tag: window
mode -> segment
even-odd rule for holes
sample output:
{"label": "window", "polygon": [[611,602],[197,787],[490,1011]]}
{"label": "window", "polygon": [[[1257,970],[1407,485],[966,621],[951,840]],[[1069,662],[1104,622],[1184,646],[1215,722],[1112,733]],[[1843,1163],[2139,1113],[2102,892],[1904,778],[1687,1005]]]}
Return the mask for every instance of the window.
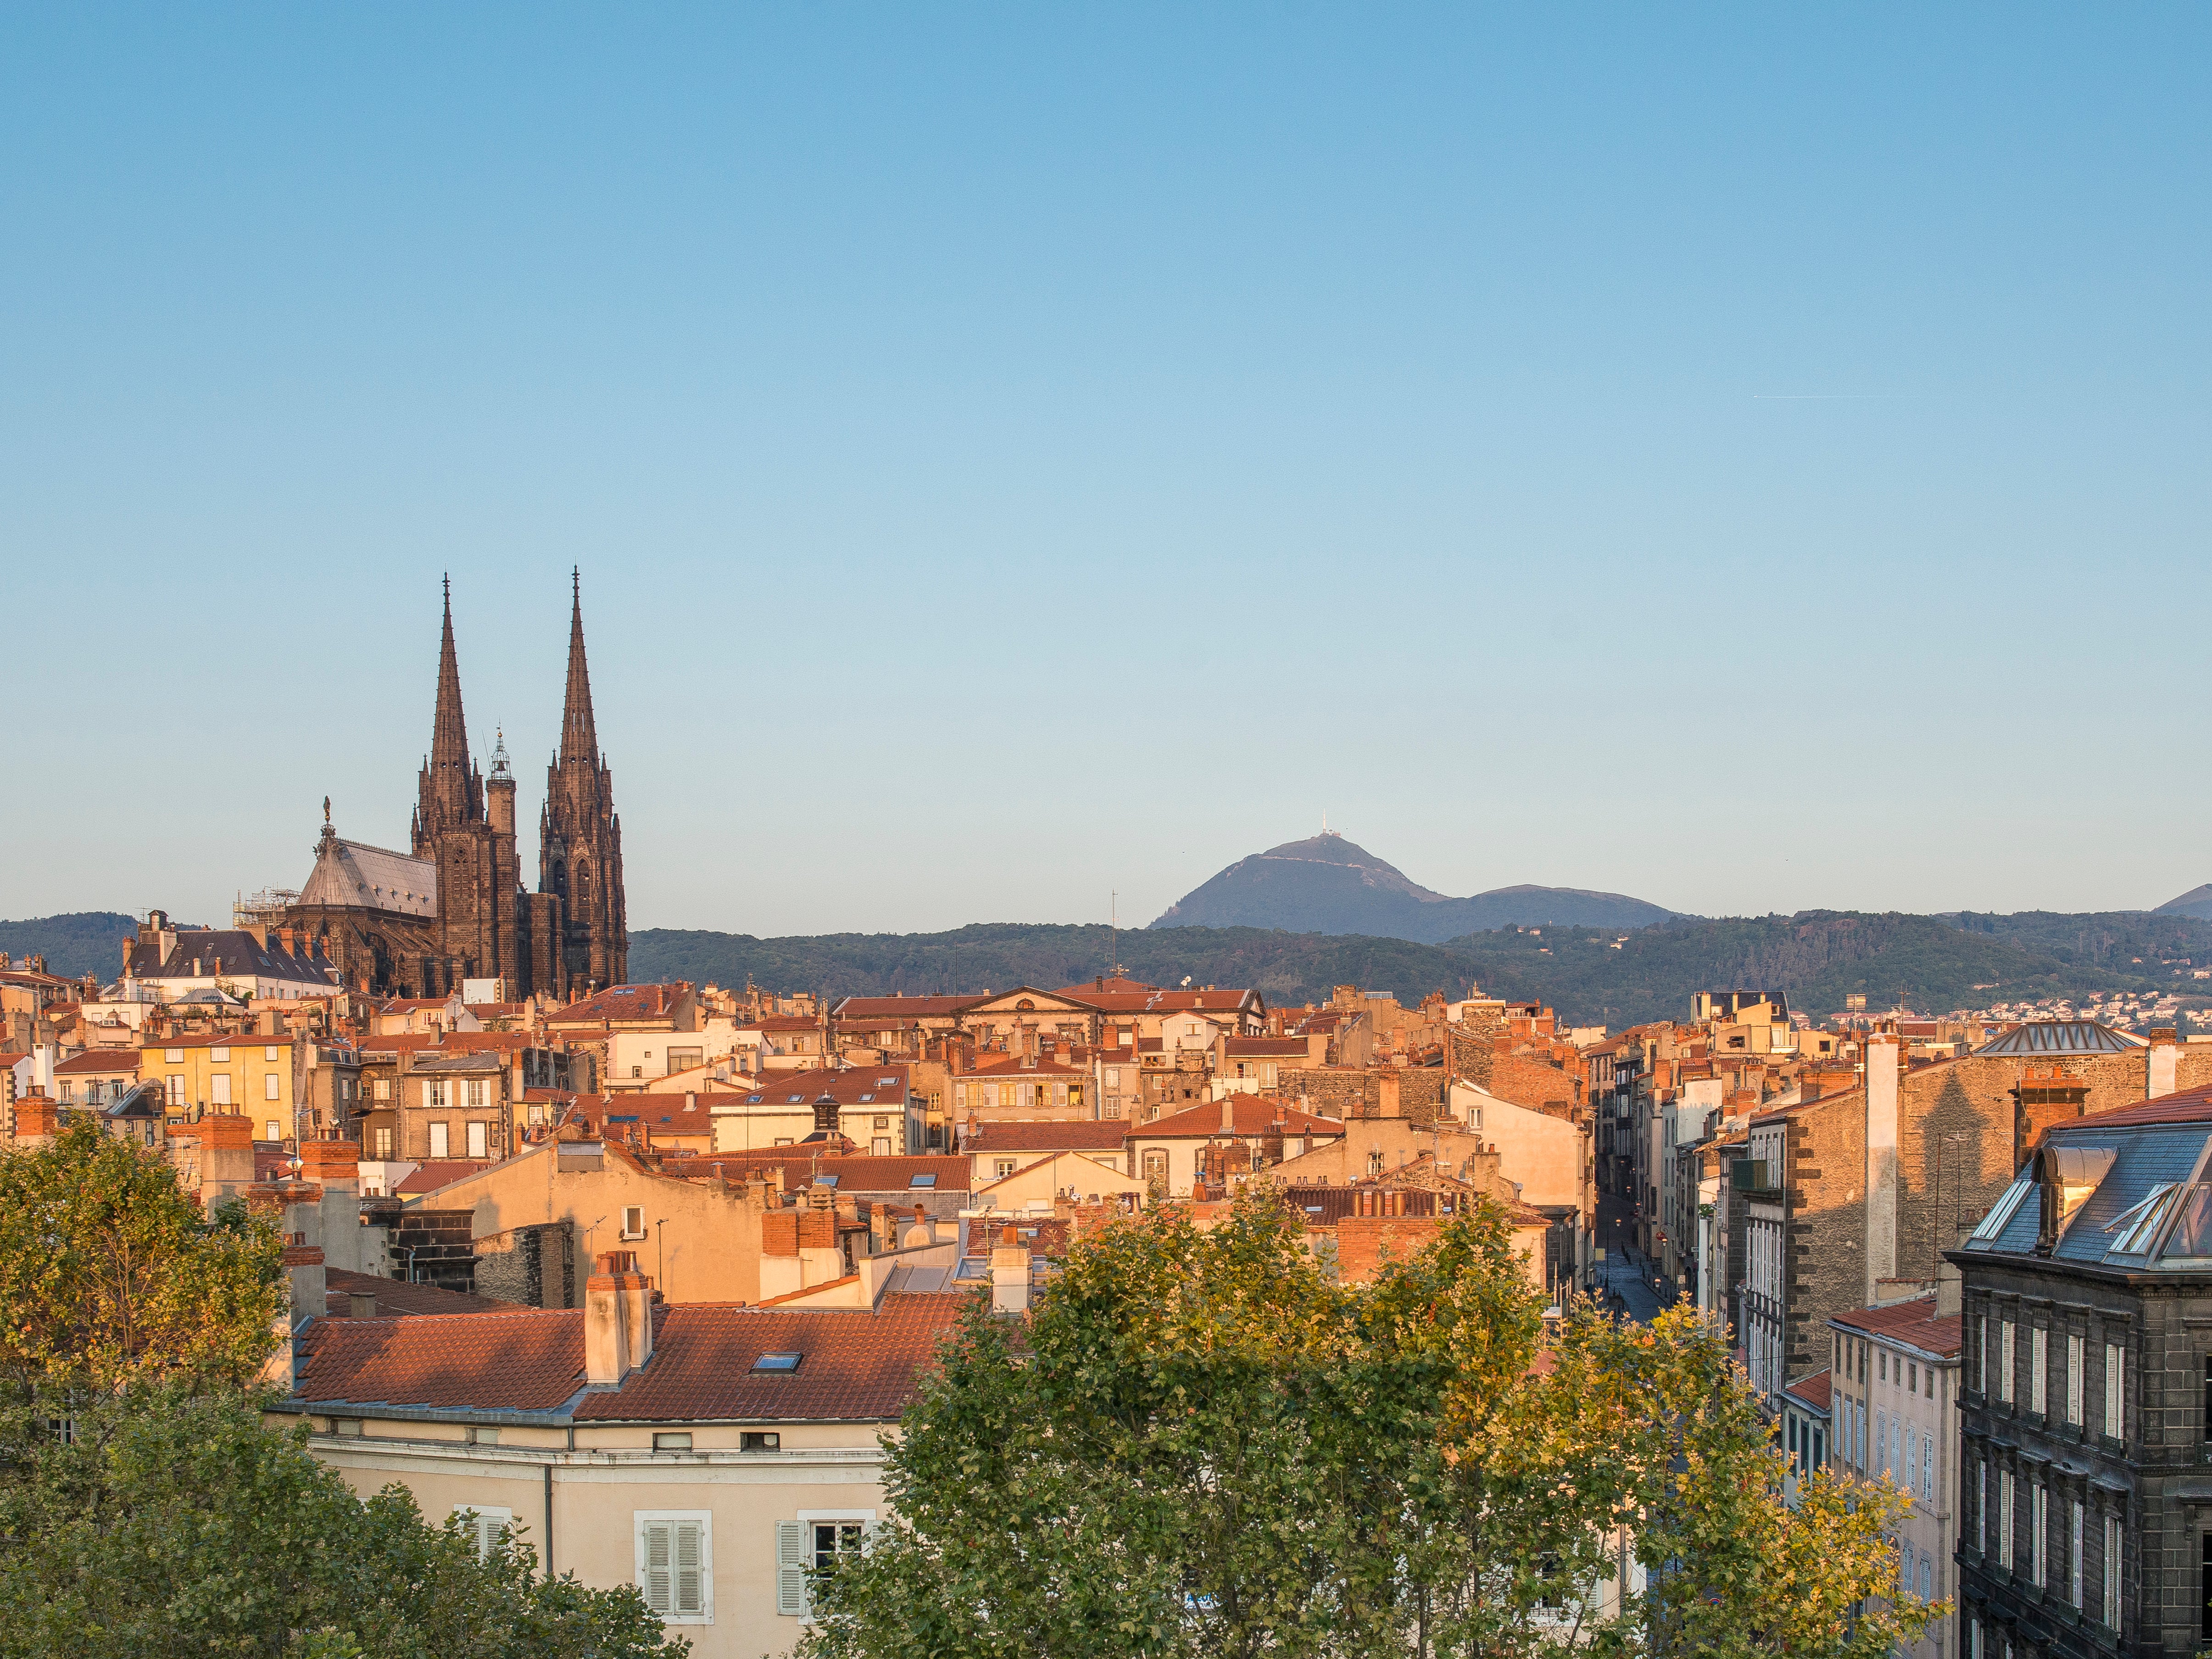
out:
{"label": "window", "polygon": [[546,1120],[545,1115],[546,1109],[543,1103],[531,1103],[526,1108],[526,1121],[529,1125],[543,1125]]}
{"label": "window", "polygon": [[210,1051],[210,1060],[216,1062],[228,1062],[230,1058],[230,1048],[227,1046],[211,1048]]}
{"label": "window", "polygon": [[2039,1482],[2033,1485],[2031,1490],[2031,1534],[2030,1544],[2031,1582],[2040,1588],[2047,1584],[2046,1559],[2046,1545],[2048,1525],[2047,1502],[2047,1488]]}
{"label": "window", "polygon": [[2069,1334],[2066,1362],[2066,1423],[2078,1426],[2083,1422],[2082,1376],[2084,1356],[2084,1338],[2077,1334]]}
{"label": "window", "polygon": [[2075,1499],[2071,1507],[2071,1522],[2069,1536],[2069,1604],[2077,1609],[2082,1606],[2083,1554],[2083,1527],[2084,1506],[2081,1501]]}
{"label": "window", "polygon": [[226,1072],[214,1073],[210,1078],[210,1099],[212,1103],[220,1106],[226,1106],[232,1103],[232,1075]]}
{"label": "window", "polygon": [[1980,1390],[1986,1400],[1990,1394],[1989,1358],[1989,1319],[1985,1314],[1978,1319],[1978,1350],[1975,1373]]}
{"label": "window", "polygon": [[1987,1466],[1985,1462],[1978,1462],[1976,1468],[1976,1498],[1975,1503],[1976,1546],[1978,1552],[1985,1555],[1987,1551]]}
{"label": "window", "polygon": [[647,1235],[643,1206],[632,1206],[623,1208],[621,1237],[625,1239],[635,1240],[642,1238]]}
{"label": "window", "polygon": [[653,1449],[656,1451],[690,1451],[693,1446],[693,1436],[688,1431],[655,1432],[653,1437]]}
{"label": "window", "polygon": [[2013,1565],[2013,1515],[2014,1475],[2010,1470],[2000,1471],[1998,1522],[1998,1563],[2008,1571]]}
{"label": "window", "polygon": [[917,1173],[910,1177],[909,1188],[935,1188],[938,1176],[933,1172]]}
{"label": "window", "polygon": [[2101,1574],[2103,1613],[2102,1621],[2106,1627],[2117,1632],[2119,1628],[2119,1577],[2122,1563],[2119,1520],[2116,1515],[2106,1515],[2104,1524],[2104,1547]]}
{"label": "window", "polygon": [[893,1146],[891,1139],[886,1136],[874,1138],[871,1144],[872,1154],[876,1157],[887,1158],[892,1155]]}
{"label": "window", "polygon": [[443,1121],[434,1121],[428,1125],[428,1157],[434,1159],[442,1159],[447,1158],[449,1150],[448,1125]]}
{"label": "window", "polygon": [[485,1159],[489,1158],[488,1141],[489,1124],[480,1120],[468,1121],[466,1127],[467,1155],[471,1159]]}
{"label": "window", "polygon": [[2048,1333],[2043,1327],[2033,1328],[2031,1334],[2031,1375],[2030,1379],[2031,1410],[2039,1415],[2047,1415]]}
{"label": "window", "polygon": [[282,1140],[283,1138],[279,1120],[267,1120],[264,1124],[264,1139],[272,1142]]}
{"label": "window", "polygon": [[651,1610],[666,1623],[706,1625],[712,1624],[711,1516],[708,1512],[635,1511],[636,1584]]}
{"label": "window", "polygon": [[2105,1435],[2114,1439],[2124,1439],[2124,1352],[2118,1344],[2106,1343],[2106,1348],[2105,1385]]}
{"label": "window", "polygon": [[[1000,1158],[994,1160],[994,1177],[1002,1179],[1011,1176],[1015,1172],[1018,1162],[1015,1158]],[[2208,1401],[2212,1401],[2212,1361],[2208,1361]],[[2212,1437],[2212,1431],[2208,1431],[2209,1437]]]}
{"label": "window", "polygon": [[487,1083],[482,1079],[470,1079],[466,1085],[466,1103],[472,1108],[482,1108],[487,1104]]}
{"label": "window", "polygon": [[362,1437],[365,1432],[365,1420],[341,1418],[334,1421],[334,1433],[340,1437]]}
{"label": "window", "polygon": [[799,1368],[802,1357],[801,1353],[794,1352],[763,1352],[754,1362],[750,1369],[757,1372],[778,1373],[792,1373]]}
{"label": "window", "polygon": [[447,1089],[446,1082],[441,1079],[426,1080],[423,1085],[423,1103],[427,1108],[443,1109],[447,1103]]}
{"label": "window", "polygon": [[181,1048],[168,1048],[164,1049],[164,1060],[169,1062],[182,1062],[185,1057],[184,1051]]}
{"label": "window", "polygon": [[468,1444],[495,1445],[500,1442],[500,1430],[495,1426],[470,1425],[465,1431],[465,1438]]}
{"label": "window", "polygon": [[264,1049],[264,1060],[274,1061],[279,1059],[282,1051],[277,1045],[266,1045]]}
{"label": "window", "polygon": [[379,1161],[391,1161],[392,1131],[389,1127],[379,1127],[374,1133],[375,1157]]}
{"label": "window", "polygon": [[487,1563],[509,1527],[515,1525],[515,1511],[509,1509],[479,1509],[474,1504],[461,1504],[453,1509],[453,1516],[459,1517],[463,1531],[469,1533],[469,1542],[476,1550],[476,1559]]}
{"label": "window", "polygon": [[264,1073],[264,1100],[276,1101],[281,1098],[279,1073],[273,1072]]}
{"label": "window", "polygon": [[2000,1369],[1998,1382],[1998,1399],[2008,1403],[2014,1401],[2015,1386],[2014,1371],[2015,1327],[2014,1322],[2008,1320],[2001,1323]]}
{"label": "window", "polygon": [[740,1450],[750,1452],[771,1452],[780,1449],[780,1433],[776,1431],[742,1431],[740,1437]]}

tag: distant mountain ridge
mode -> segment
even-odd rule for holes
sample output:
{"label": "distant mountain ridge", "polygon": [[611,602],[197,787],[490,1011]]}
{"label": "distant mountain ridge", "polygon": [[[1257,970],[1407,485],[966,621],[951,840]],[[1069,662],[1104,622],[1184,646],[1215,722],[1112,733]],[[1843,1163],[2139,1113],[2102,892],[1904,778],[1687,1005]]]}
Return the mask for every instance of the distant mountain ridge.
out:
{"label": "distant mountain ridge", "polygon": [[31,955],[43,956],[48,972],[71,979],[94,971],[104,983],[115,978],[121,970],[120,941],[135,932],[138,919],[122,913],[87,912],[19,921],[0,921],[0,948],[19,966]]}
{"label": "distant mountain ridge", "polygon": [[2212,920],[2212,884],[2206,884],[2156,907],[2154,915],[2181,915],[2203,920]]}
{"label": "distant mountain ridge", "polygon": [[1629,896],[1589,890],[1518,884],[1456,899],[1418,884],[1395,866],[1334,832],[1307,838],[1240,859],[1175,902],[1150,927],[1254,927],[1331,934],[1358,934],[1437,945],[1466,934],[1514,926],[1570,926],[1637,929],[1668,921],[1677,913]]}

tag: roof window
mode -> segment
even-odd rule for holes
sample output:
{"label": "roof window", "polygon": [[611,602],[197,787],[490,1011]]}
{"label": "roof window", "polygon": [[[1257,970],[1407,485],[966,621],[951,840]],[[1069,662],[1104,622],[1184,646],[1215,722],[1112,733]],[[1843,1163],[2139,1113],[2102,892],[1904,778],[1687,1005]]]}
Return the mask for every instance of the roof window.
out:
{"label": "roof window", "polygon": [[2034,1183],[2023,1176],[2008,1187],[1976,1228],[1967,1241],[1969,1247],[1992,1243],[2017,1211]]}
{"label": "roof window", "polygon": [[936,1186],[937,1176],[933,1172],[914,1174],[909,1182],[910,1188],[933,1188]]}
{"label": "roof window", "polygon": [[2107,1255],[2147,1255],[2171,1206],[2171,1200],[2178,1189],[2177,1183],[2168,1182],[2155,1184],[2142,1200],[2124,1212],[2103,1230],[2115,1237]]}
{"label": "roof window", "polygon": [[817,1174],[814,1178],[813,1184],[823,1188],[834,1188],[837,1187],[840,1178],[837,1174]]}
{"label": "roof window", "polygon": [[751,1370],[756,1372],[777,1373],[793,1373],[799,1368],[802,1355],[795,1352],[763,1353],[752,1364]]}
{"label": "roof window", "polygon": [[878,1086],[895,1086],[897,1081],[896,1076],[883,1076],[878,1079]]}

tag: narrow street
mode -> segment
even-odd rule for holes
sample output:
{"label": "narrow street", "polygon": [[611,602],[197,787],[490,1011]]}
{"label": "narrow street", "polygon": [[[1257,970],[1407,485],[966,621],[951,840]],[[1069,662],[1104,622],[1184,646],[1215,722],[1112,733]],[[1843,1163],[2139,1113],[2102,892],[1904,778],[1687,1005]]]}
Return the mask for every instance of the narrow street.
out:
{"label": "narrow street", "polygon": [[1633,1208],[1629,1200],[1613,1194],[1601,1194],[1598,1204],[1597,1244],[1607,1253],[1599,1269],[1600,1293],[1616,1292],[1625,1300],[1630,1316],[1641,1322],[1650,1322],[1663,1305],[1650,1263],[1633,1248]]}

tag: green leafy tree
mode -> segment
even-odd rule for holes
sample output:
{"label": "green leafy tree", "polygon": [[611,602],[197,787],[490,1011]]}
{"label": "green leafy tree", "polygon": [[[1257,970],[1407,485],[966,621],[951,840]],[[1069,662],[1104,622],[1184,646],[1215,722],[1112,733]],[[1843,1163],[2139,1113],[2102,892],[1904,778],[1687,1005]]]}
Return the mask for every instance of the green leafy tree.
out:
{"label": "green leafy tree", "polygon": [[431,1526],[398,1486],[362,1501],[305,1447],[304,1433],[265,1429],[256,1397],[228,1389],[195,1394],[181,1382],[140,1382],[83,1408],[64,1426],[20,1403],[0,1416],[0,1651],[29,1659],[113,1656],[141,1659],[214,1656],[387,1656],[468,1655],[473,1659],[630,1659],[683,1654],[633,1589],[591,1590],[569,1577],[542,1582],[527,1542],[514,1537],[483,1560],[458,1522]]}
{"label": "green leafy tree", "polygon": [[111,1390],[135,1379],[184,1377],[240,1385],[252,1378],[273,1348],[275,1322],[284,1304],[280,1243],[270,1218],[237,1208],[211,1221],[159,1152],[106,1133],[88,1118],[70,1121],[48,1146],[0,1152],[0,1377],[17,1389]]}
{"label": "green leafy tree", "polygon": [[[867,1551],[820,1577],[814,1659],[948,1659],[952,1656],[1522,1656],[1603,1644],[1606,1651],[1856,1656],[1917,1633],[1923,1612],[1860,1606],[1887,1588],[1894,1496],[1815,1482],[1796,1512],[1781,1503],[1781,1466],[1722,1335],[1687,1314],[1626,1328],[1580,1305],[1547,1334],[1503,1216],[1487,1205],[1445,1223],[1432,1243],[1363,1287],[1342,1285],[1305,1250],[1302,1228],[1271,1193],[1254,1190],[1209,1229],[1175,1205],[1112,1225],[1080,1243],[1024,1328],[973,1309],[890,1443],[887,1482],[896,1516]],[[1633,1549],[1644,1582],[1601,1626],[1589,1622],[1626,1547]]]}

